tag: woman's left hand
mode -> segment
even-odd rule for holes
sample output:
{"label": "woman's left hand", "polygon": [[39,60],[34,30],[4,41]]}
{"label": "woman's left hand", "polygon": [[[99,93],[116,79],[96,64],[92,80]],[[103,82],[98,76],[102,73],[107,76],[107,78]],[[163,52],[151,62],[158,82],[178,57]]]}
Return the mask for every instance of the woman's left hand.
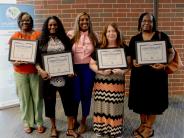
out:
{"label": "woman's left hand", "polygon": [[158,64],[149,65],[151,66],[151,67],[158,70],[163,69],[167,66],[166,65],[158,63]]}
{"label": "woman's left hand", "polygon": [[78,75],[75,73],[71,74],[68,74],[68,77],[72,78],[70,77],[76,77]]}
{"label": "woman's left hand", "polygon": [[107,76],[111,74],[112,70],[110,69],[105,69],[107,70],[103,70],[102,73],[103,75]]}
{"label": "woman's left hand", "polygon": [[125,71],[126,70],[118,69],[114,69],[111,71],[115,74],[120,75],[124,75]]}

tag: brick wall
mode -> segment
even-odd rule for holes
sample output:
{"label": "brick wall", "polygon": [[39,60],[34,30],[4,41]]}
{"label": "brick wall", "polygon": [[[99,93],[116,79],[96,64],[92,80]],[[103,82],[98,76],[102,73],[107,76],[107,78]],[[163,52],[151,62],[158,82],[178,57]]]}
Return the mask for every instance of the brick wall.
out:
{"label": "brick wall", "polygon": [[[33,4],[35,7],[35,13],[36,15],[35,24],[36,29],[40,29],[44,21],[48,16],[53,15],[59,16],[63,23],[66,31],[72,29],[76,15],[81,12],[84,11],[90,14],[91,18],[92,18],[94,30],[99,33],[102,29],[105,24],[112,22],[116,22],[119,26],[125,37],[127,45],[131,36],[137,34],[137,24],[139,15],[143,12],[154,12],[154,0],[17,0],[17,4]],[[184,0],[158,0],[158,27],[160,31],[164,31],[170,36],[172,43],[180,53],[183,62],[184,60]],[[183,71],[179,70],[174,74],[169,76],[169,88],[170,94],[184,94],[184,76]],[[126,77],[127,82],[126,87],[126,91],[128,91],[129,79],[129,74]]]}

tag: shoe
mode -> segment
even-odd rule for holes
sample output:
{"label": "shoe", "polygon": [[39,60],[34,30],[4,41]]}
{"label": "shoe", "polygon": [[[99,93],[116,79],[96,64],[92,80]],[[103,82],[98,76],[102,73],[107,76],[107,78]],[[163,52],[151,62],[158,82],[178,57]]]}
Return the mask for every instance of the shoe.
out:
{"label": "shoe", "polygon": [[87,126],[84,124],[80,124],[80,126],[78,130],[78,133],[81,134],[85,133],[87,130]]}
{"label": "shoe", "polygon": [[24,131],[29,134],[32,133],[33,129],[30,127],[24,127]]}
{"label": "shoe", "polygon": [[154,135],[154,130],[152,130],[152,132],[150,136],[148,137],[153,137]]}
{"label": "shoe", "polygon": [[52,127],[51,130],[50,136],[53,137],[57,137],[58,136],[57,131],[57,129]]}
{"label": "shoe", "polygon": [[113,136],[115,135],[111,136],[111,135],[108,137],[113,138],[123,138],[123,136],[121,135],[117,135]]}
{"label": "shoe", "polygon": [[141,123],[141,125],[131,133],[133,133],[133,136],[139,135],[140,133],[144,131],[144,127],[145,123]]}
{"label": "shoe", "polygon": [[39,133],[44,133],[45,131],[45,126],[44,128],[41,124],[40,126],[37,126],[36,131]]}
{"label": "shoe", "polygon": [[115,138],[123,138],[123,136],[122,135],[119,135],[115,136]]}
{"label": "shoe", "polygon": [[151,127],[145,126],[145,128],[143,132],[141,134],[138,130],[138,134],[134,137],[137,138],[149,138],[154,136],[154,131]]}
{"label": "shoe", "polygon": [[72,129],[68,129],[66,133],[67,136],[71,136],[75,138],[79,138],[80,136],[81,135],[77,133]]}
{"label": "shoe", "polygon": [[97,138],[98,137],[101,137],[102,136],[101,133],[96,133]]}

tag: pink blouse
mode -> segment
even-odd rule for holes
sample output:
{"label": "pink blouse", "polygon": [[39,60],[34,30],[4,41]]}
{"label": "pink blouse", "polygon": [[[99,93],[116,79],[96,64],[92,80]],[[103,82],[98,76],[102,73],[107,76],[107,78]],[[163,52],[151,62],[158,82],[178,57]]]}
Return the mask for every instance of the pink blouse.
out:
{"label": "pink blouse", "polygon": [[91,54],[93,53],[94,49],[94,47],[88,35],[88,32],[80,32],[81,34],[79,41],[74,43],[72,47],[73,56],[74,58],[74,64],[88,64],[91,58]]}

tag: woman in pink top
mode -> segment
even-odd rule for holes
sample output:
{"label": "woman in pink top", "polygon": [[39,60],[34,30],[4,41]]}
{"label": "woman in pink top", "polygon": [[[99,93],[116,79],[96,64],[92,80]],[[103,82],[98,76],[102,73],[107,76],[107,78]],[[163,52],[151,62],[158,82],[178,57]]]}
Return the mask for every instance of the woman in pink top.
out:
{"label": "woman in pink top", "polygon": [[92,24],[90,18],[90,17],[87,13],[83,12],[76,17],[76,18],[74,26],[74,30],[68,32],[68,35],[71,39],[73,45],[72,48],[73,55],[74,61],[74,65],[75,75],[73,81],[73,86],[74,100],[76,103],[76,107],[74,107],[75,112],[76,116],[76,125],[77,123],[78,125],[77,120],[78,109],[80,101],[81,101],[82,109],[82,116],[81,123],[79,129],[79,133],[84,133],[86,130],[86,119],[89,114],[90,110],[91,101],[91,97],[94,80],[94,73],[89,67],[89,62],[91,58],[91,54],[93,53],[98,42],[97,38],[94,32],[93,33]]}

